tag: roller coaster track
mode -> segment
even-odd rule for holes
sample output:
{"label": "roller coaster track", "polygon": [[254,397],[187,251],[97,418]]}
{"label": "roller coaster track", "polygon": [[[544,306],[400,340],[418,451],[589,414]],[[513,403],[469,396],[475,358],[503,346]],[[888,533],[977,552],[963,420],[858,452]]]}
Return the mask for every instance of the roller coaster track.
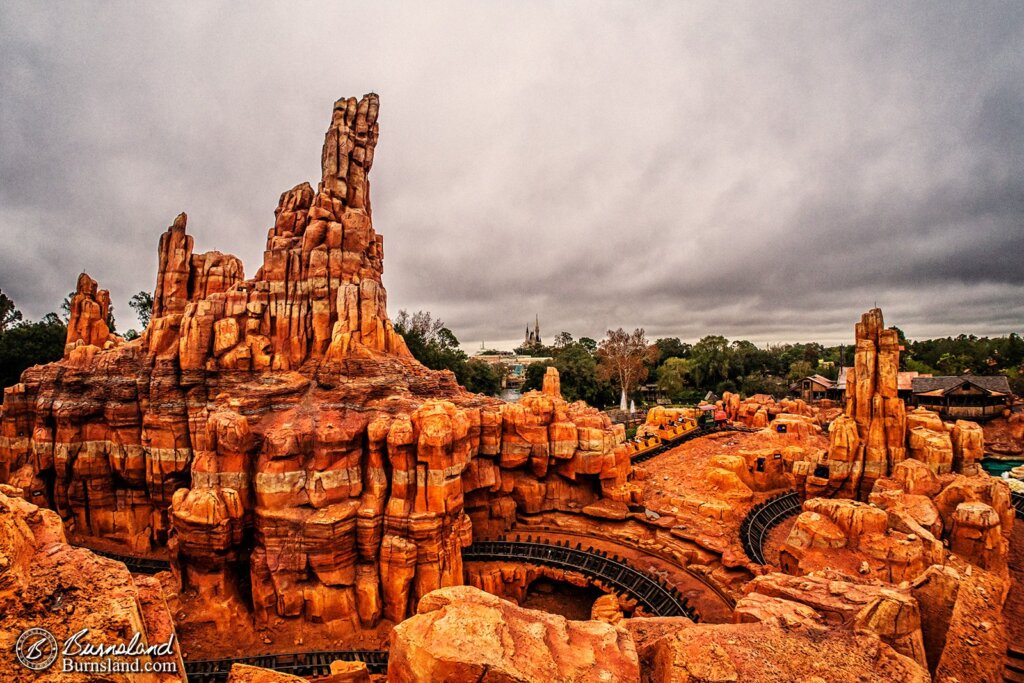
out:
{"label": "roller coaster track", "polygon": [[[667,555],[654,553],[638,544],[631,543],[622,538],[612,536],[597,538],[591,535],[554,526],[531,526],[528,530],[537,540],[546,539],[551,543],[551,536],[562,537],[563,544],[569,542],[566,537],[579,540],[579,544],[590,543],[600,543],[613,546],[620,546],[625,550],[633,550],[667,565],[695,580],[703,587],[714,593],[729,610],[730,614],[735,605],[735,599],[726,592],[716,583],[700,572],[696,572]],[[528,531],[523,530],[520,535]]]}
{"label": "roller coaster track", "polygon": [[326,676],[330,674],[330,663],[335,660],[360,661],[365,662],[370,673],[382,674],[386,673],[388,662],[388,650],[339,650],[296,653],[274,654],[211,660],[199,660],[186,662],[185,666],[188,683],[221,683],[227,680],[232,665],[237,663],[260,667],[297,676],[306,677]]}
{"label": "roller coaster track", "polygon": [[97,555],[124,563],[130,572],[135,573],[150,574],[155,574],[164,571],[168,571],[170,567],[169,561],[155,558],[142,558],[131,556],[118,554],[107,551],[90,548],[93,553]]}
{"label": "roller coaster track", "polygon": [[[766,564],[763,548],[768,535],[773,528],[786,519],[799,513],[801,509],[799,495],[795,490],[776,496],[752,508],[743,521],[740,528],[740,535],[746,554],[752,561],[762,565]],[[1024,520],[1024,494],[1013,492],[1011,496],[1016,518]]]}
{"label": "roller coaster track", "polygon": [[797,491],[789,491],[775,496],[753,507],[745,517],[740,527],[740,536],[746,554],[752,561],[762,565],[767,564],[764,557],[764,544],[771,530],[786,519],[795,515],[801,511],[801,501]]}
{"label": "roller coaster track", "polygon": [[697,622],[698,616],[685,598],[673,587],[654,575],[635,569],[620,557],[591,547],[586,549],[578,542],[574,547],[568,543],[550,543],[527,535],[525,542],[519,535],[512,539],[502,539],[490,541],[477,541],[462,551],[463,561],[505,561],[540,565],[579,572],[633,598],[654,616],[685,616]]}
{"label": "roller coaster track", "polygon": [[[548,542],[528,536],[525,540],[517,536],[512,539],[477,541],[462,551],[463,561],[504,561],[533,564],[578,572],[632,598],[654,616],[685,616],[697,622],[698,616],[679,591],[658,577],[630,566],[624,559],[607,552],[578,544]],[[328,674],[330,662],[338,659],[364,661],[371,673],[383,673],[387,670],[388,652],[380,650],[340,650],[259,655],[246,657],[188,661],[185,665],[189,683],[220,683],[226,680],[232,664],[239,663],[253,665],[301,676],[324,676]],[[155,573],[169,568],[168,561],[119,555],[114,553],[94,551],[103,556],[123,562],[132,572]]]}
{"label": "roller coaster track", "polygon": [[721,431],[754,432],[760,431],[759,429],[738,425],[726,425],[720,426],[700,427],[692,431],[682,435],[672,440],[668,440],[651,449],[637,454],[631,458],[633,463],[641,463],[651,459],[665,452],[691,440]]}

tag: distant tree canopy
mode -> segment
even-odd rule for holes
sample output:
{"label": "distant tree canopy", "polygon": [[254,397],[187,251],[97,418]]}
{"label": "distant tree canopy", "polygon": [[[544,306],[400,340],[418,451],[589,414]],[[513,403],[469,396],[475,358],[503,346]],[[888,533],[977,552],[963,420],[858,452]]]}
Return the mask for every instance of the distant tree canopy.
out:
{"label": "distant tree canopy", "polygon": [[452,331],[439,319],[434,319],[430,312],[420,311],[410,315],[406,310],[401,310],[393,323],[396,331],[404,337],[407,346],[414,357],[429,368],[436,370],[450,370],[455,374],[457,381],[469,391],[489,395],[496,395],[501,389],[502,377],[500,369],[480,360],[470,360],[460,347],[458,340]]}
{"label": "distant tree canopy", "polygon": [[35,323],[24,321],[21,313],[17,309],[12,301],[0,292],[0,388],[18,383],[24,370],[34,365],[52,362],[62,358],[67,334],[67,329],[60,317],[53,313],[48,314],[40,321]]}
{"label": "distant tree canopy", "polygon": [[639,327],[629,334],[621,328],[607,331],[607,336],[598,344],[597,355],[599,360],[598,373],[599,378],[613,381],[620,389],[620,408],[625,411],[630,394],[645,380],[649,371],[649,365],[658,358],[658,347],[648,344],[644,330]]}
{"label": "distant tree canopy", "polygon": [[671,402],[683,401],[689,387],[690,363],[687,359],[679,357],[670,357],[661,364],[657,371],[657,387]]}
{"label": "distant tree canopy", "polygon": [[732,364],[732,355],[728,340],[721,336],[712,335],[704,337],[694,345],[690,352],[690,373],[697,387],[709,387],[728,379]]}
{"label": "distant tree canopy", "polygon": [[[692,344],[673,337],[656,339],[652,344],[634,344],[639,365],[634,364],[626,399],[639,399],[637,390],[647,376],[654,382],[665,399],[678,403],[695,403],[708,392],[737,391],[747,396],[762,393],[780,398],[788,394],[792,383],[813,373],[835,380],[843,364],[852,365],[854,352],[852,345],[826,346],[816,342],[759,346],[747,340],[731,341],[721,335],[709,335]],[[613,337],[618,345],[631,334],[617,329],[599,344],[586,336],[575,340],[570,332],[562,332],[555,336],[553,346],[527,350],[550,359],[527,366],[523,391],[541,389],[545,369],[551,365],[559,370],[563,395],[568,400],[584,400],[593,405],[605,406],[622,401],[622,380],[611,364],[608,349]],[[1024,341],[1017,333],[992,339],[966,336],[917,342],[905,341],[901,361],[902,368],[932,374],[959,374],[965,372],[1007,375],[1015,392],[1024,394]]]}
{"label": "distant tree canopy", "polygon": [[555,349],[563,349],[572,344],[573,344],[573,338],[571,334],[563,331],[557,334],[555,337],[553,345]]}
{"label": "distant tree canopy", "polygon": [[[791,383],[815,372],[834,380],[843,365],[853,365],[853,345],[825,346],[819,343],[779,344],[760,347],[747,340],[731,341],[720,335],[707,335],[692,345],[675,337],[661,338],[649,344],[641,328],[629,333],[621,329],[613,330],[600,342],[563,331],[553,337],[553,345],[519,349],[525,355],[551,359],[527,365],[524,390],[541,389],[545,369],[551,365],[559,370],[563,396],[569,401],[582,400],[592,405],[605,406],[639,398],[638,387],[650,376],[663,396],[671,402],[695,402],[707,392],[738,391],[748,396],[758,393],[785,396]],[[917,341],[908,340],[898,329],[903,347],[900,368],[930,374],[1006,374],[1015,393],[1024,395],[1024,339],[1016,333],[994,338],[966,335]],[[465,355],[453,331],[426,311],[410,314],[402,310],[393,322],[414,356],[428,368],[453,371],[458,382],[475,393],[494,395],[500,393],[506,368]],[[51,312],[38,322],[26,322],[14,302],[0,290],[0,387],[15,384],[27,367],[62,359],[73,292],[62,303],[63,317]],[[128,303],[144,327],[149,324],[152,313],[152,294],[141,290]],[[139,335],[134,329],[123,333],[127,340]],[[113,307],[107,324],[114,330]]]}
{"label": "distant tree canopy", "polygon": [[13,301],[0,291],[0,334],[9,327],[22,319],[22,313],[17,310]]}

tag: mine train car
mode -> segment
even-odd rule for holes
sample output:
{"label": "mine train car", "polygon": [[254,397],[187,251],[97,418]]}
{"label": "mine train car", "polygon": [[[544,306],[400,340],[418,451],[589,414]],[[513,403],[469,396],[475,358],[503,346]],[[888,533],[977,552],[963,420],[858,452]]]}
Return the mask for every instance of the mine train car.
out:
{"label": "mine train car", "polygon": [[626,443],[631,450],[630,455],[632,459],[660,448],[668,448],[699,431],[704,432],[716,431],[724,426],[728,421],[726,413],[716,406],[702,405],[696,418],[680,417],[673,421],[657,427],[654,434],[638,435]]}

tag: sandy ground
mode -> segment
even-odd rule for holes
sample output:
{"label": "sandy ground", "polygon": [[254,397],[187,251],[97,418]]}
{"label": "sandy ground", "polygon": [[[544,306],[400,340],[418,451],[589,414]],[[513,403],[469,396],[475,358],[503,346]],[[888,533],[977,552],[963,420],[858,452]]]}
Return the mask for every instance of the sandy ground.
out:
{"label": "sandy ground", "polygon": [[[745,515],[755,505],[789,488],[785,487],[768,491],[754,492],[750,501],[744,501],[733,498],[724,498],[732,507],[731,512],[719,520],[704,515],[698,508],[677,504],[682,497],[709,500],[722,499],[722,493],[708,483],[705,474],[709,460],[717,454],[736,454],[740,451],[776,447],[771,434],[767,430],[755,433],[735,432],[723,432],[688,442],[638,466],[647,472],[643,481],[645,505],[660,514],[674,516],[695,534],[712,538],[723,548],[727,547],[742,555],[743,551],[738,530]],[[815,436],[809,445],[827,448],[827,436]]]}
{"label": "sandy ground", "polygon": [[771,564],[778,566],[779,561],[778,558],[779,551],[788,536],[794,525],[796,520],[796,515],[787,519],[771,530],[763,549],[765,560]]}

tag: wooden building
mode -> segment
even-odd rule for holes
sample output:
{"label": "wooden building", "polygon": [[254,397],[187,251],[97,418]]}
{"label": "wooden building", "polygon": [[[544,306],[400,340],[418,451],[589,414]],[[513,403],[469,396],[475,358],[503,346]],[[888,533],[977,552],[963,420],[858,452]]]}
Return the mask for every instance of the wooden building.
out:
{"label": "wooden building", "polygon": [[835,389],[835,382],[819,374],[815,374],[804,378],[794,388],[798,397],[808,403],[816,402],[828,397],[829,392]]}
{"label": "wooden building", "polygon": [[916,377],[912,382],[913,404],[937,411],[946,419],[985,420],[999,415],[1011,404],[1013,396],[1009,386],[1007,377],[1001,375],[985,376],[964,375],[960,376]]}
{"label": "wooden building", "polygon": [[[897,388],[898,396],[908,402],[912,401],[913,395],[913,383],[916,379],[924,377],[931,378],[931,375],[922,375],[915,371],[899,371],[897,377]],[[837,379],[833,387],[828,393],[827,398],[841,402],[845,400],[845,395],[847,384],[847,378],[849,373],[854,368],[846,366],[841,368]]]}

